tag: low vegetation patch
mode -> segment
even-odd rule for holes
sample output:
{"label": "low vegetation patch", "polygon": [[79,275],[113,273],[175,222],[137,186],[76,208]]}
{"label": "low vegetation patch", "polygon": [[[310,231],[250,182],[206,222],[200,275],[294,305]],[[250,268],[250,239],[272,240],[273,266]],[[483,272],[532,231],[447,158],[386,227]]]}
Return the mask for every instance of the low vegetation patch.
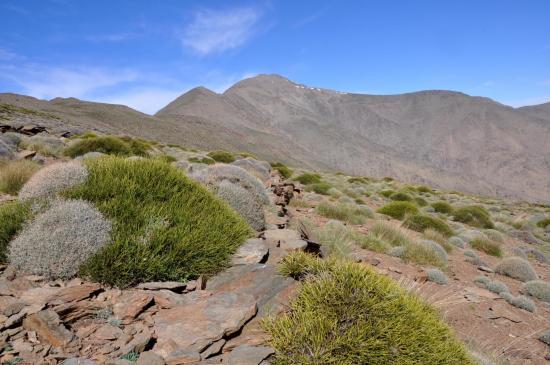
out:
{"label": "low vegetation patch", "polygon": [[290,178],[292,176],[293,172],[294,171],[282,163],[280,162],[274,162],[270,164],[272,168],[280,173],[282,177],[284,177],[286,179]]}
{"label": "low vegetation patch", "polygon": [[441,201],[443,200],[432,203],[431,205],[437,213],[449,214],[453,212],[453,208],[452,205],[445,201]]}
{"label": "low vegetation patch", "polygon": [[22,227],[24,222],[29,219],[31,215],[30,204],[15,201],[13,202],[8,202],[0,204],[0,263],[6,263],[8,245],[11,240],[19,231]]}
{"label": "low vegetation patch", "polygon": [[[444,256],[439,252],[432,246],[422,243],[414,243],[403,247],[404,248],[401,255],[398,255],[403,261],[408,262],[412,262],[420,265],[433,266],[440,268],[445,268],[447,265],[446,255]],[[441,251],[445,252],[441,247]]]}
{"label": "low vegetation patch", "polygon": [[290,311],[276,318],[269,318],[262,324],[271,337],[270,344],[275,350],[274,364],[282,365],[301,364],[306,365],[331,364],[473,364],[468,353],[436,311],[417,297],[409,294],[392,280],[363,265],[354,263],[334,260],[327,262],[301,253],[288,255],[283,261],[284,271],[309,275],[299,288],[296,296],[291,302]]}
{"label": "low vegetation patch", "polygon": [[361,184],[367,184],[369,183],[369,179],[364,177],[351,177],[347,179],[348,183],[352,184],[356,183]]}
{"label": "low vegetation patch", "polygon": [[521,258],[517,257],[509,257],[504,259],[496,266],[495,271],[496,272],[524,282],[535,280],[537,279],[537,275],[535,271],[529,262]]}
{"label": "low vegetation patch", "polygon": [[0,192],[7,193],[13,195],[17,194],[22,187],[39,168],[38,164],[32,161],[26,160],[18,160],[16,161],[11,161],[1,164],[0,165]]}
{"label": "low vegetation patch", "polygon": [[353,241],[353,231],[349,228],[339,221],[330,221],[321,228],[315,230],[313,234],[316,240],[323,245],[327,255],[330,257],[338,258],[347,259],[351,253],[351,245]]}
{"label": "low vegetation patch", "polygon": [[408,217],[403,223],[404,227],[420,232],[424,232],[425,230],[430,229],[436,231],[447,237],[453,236],[453,231],[445,222],[438,218],[432,217],[427,215],[417,214],[413,214]]}
{"label": "low vegetation patch", "polygon": [[214,161],[222,163],[231,163],[235,161],[235,157],[232,153],[225,151],[212,151],[207,154],[207,156],[213,159]]}
{"label": "low vegetation patch", "polygon": [[463,223],[467,224],[474,227],[490,229],[494,228],[494,224],[491,220],[490,216],[486,209],[480,206],[473,205],[456,209],[453,213],[454,220]]}
{"label": "low vegetation patch", "polygon": [[534,280],[526,282],[522,285],[521,290],[524,293],[545,302],[550,302],[550,284],[541,280]]}
{"label": "low vegetation patch", "polygon": [[111,241],[80,267],[80,273],[102,283],[123,287],[146,281],[183,281],[203,275],[214,274],[225,266],[231,254],[251,233],[250,227],[225,203],[215,198],[209,191],[187,178],[178,169],[160,161],[146,160],[130,161],[114,157],[85,160],[90,175],[83,184],[74,187],[64,194],[67,198],[89,200],[112,224]]}
{"label": "low vegetation patch", "polygon": [[372,218],[372,213],[368,207],[362,208],[354,204],[344,203],[338,203],[334,204],[327,202],[321,202],[316,209],[317,213],[323,216],[328,218],[335,219],[347,222],[353,224],[363,224],[366,218]]}
{"label": "low vegetation patch", "polygon": [[294,180],[299,182],[305,185],[317,183],[321,183],[321,177],[319,174],[311,173],[304,173],[293,179]]}
{"label": "low vegetation patch", "polygon": [[482,236],[478,236],[471,240],[470,245],[473,248],[479,251],[481,251],[489,255],[497,257],[502,257],[503,253],[501,247],[501,245],[489,239]]}
{"label": "low vegetation patch", "polygon": [[209,157],[190,157],[188,160],[189,162],[194,163],[198,163],[210,165],[215,164],[216,162],[215,160]]}
{"label": "low vegetation patch", "polygon": [[318,194],[325,195],[329,195],[329,192],[332,187],[333,186],[328,183],[322,182],[318,183],[314,183],[307,186],[305,190],[308,191],[312,191]]}
{"label": "low vegetation patch", "polygon": [[543,219],[537,222],[537,226],[543,228],[544,228],[549,225],[550,225],[550,218],[546,218],[544,219]]}
{"label": "low vegetation patch", "polygon": [[395,191],[390,189],[386,189],[388,190],[383,190],[379,192],[380,195],[388,198],[395,193]]}
{"label": "low vegetation patch", "polygon": [[70,144],[64,151],[65,155],[69,156],[73,158],[83,155],[89,152],[100,152],[105,154],[121,156],[147,156],[149,150],[151,146],[149,142],[128,137],[104,136],[100,136],[98,137],[91,137],[77,140]]}
{"label": "low vegetation patch", "polygon": [[427,280],[433,282],[434,282],[438,284],[443,285],[448,283],[448,277],[441,270],[433,268],[426,270]]}
{"label": "low vegetation patch", "polygon": [[378,209],[378,213],[384,214],[396,219],[402,220],[406,215],[418,213],[418,209],[413,203],[409,202],[394,201],[389,203]]}
{"label": "low vegetation patch", "polygon": [[410,195],[404,192],[394,192],[390,197],[391,200],[398,201],[412,201],[413,199]]}
{"label": "low vegetation patch", "polygon": [[441,233],[437,231],[430,228],[429,228],[424,231],[424,237],[429,240],[435,241],[443,247],[447,253],[452,253],[453,249],[455,246],[448,241],[447,237]]}
{"label": "low vegetation patch", "polygon": [[524,296],[520,296],[514,297],[511,293],[507,292],[503,292],[499,295],[504,299],[510,304],[521,309],[523,309],[530,312],[535,312],[536,308],[535,303],[530,299]]}

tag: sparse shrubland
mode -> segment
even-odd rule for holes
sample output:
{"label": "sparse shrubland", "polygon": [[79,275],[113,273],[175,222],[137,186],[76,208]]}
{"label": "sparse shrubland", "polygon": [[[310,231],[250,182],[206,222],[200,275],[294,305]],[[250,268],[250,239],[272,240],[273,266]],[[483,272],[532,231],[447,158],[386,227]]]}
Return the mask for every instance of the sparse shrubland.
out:
{"label": "sparse shrubland", "polygon": [[431,205],[437,213],[449,214],[453,212],[453,208],[452,205],[445,201],[441,200],[431,204]]}
{"label": "sparse shrubland", "polygon": [[428,205],[428,203],[424,198],[420,197],[416,197],[415,196],[414,201],[419,207],[424,207]]}
{"label": "sparse shrubland", "polygon": [[413,199],[410,195],[404,192],[394,192],[390,197],[391,200],[398,201],[412,201]]}
{"label": "sparse shrubland", "polygon": [[418,212],[418,208],[412,203],[408,202],[394,201],[396,202],[391,202],[378,209],[378,213],[384,214],[396,219],[402,220],[405,216],[410,214],[414,214]]}
{"label": "sparse shrubland", "polygon": [[45,156],[60,156],[62,153],[65,145],[62,140],[58,138],[46,135],[34,135],[36,136],[29,137],[25,136],[20,140],[19,147],[23,149],[31,150],[39,153]]}
{"label": "sparse shrubland", "polygon": [[291,272],[295,278],[309,274],[299,288],[296,297],[292,300],[289,312],[264,321],[264,327],[270,335],[270,344],[275,350],[274,364],[389,364],[473,364],[467,352],[435,310],[417,297],[409,294],[390,279],[361,264],[332,260],[327,262],[302,253],[288,255],[282,262],[283,272]]}
{"label": "sparse shrubland", "polygon": [[395,193],[395,191],[390,189],[386,189],[388,190],[383,190],[379,192],[380,195],[388,198]]}
{"label": "sparse shrubland", "polygon": [[141,156],[147,156],[150,145],[148,142],[128,137],[104,136],[100,136],[76,140],[66,147],[64,152],[64,154],[73,158],[90,152],[99,152],[111,155],[122,156],[130,156],[134,155]]}
{"label": "sparse shrubland", "polygon": [[497,243],[485,237],[479,236],[470,241],[470,246],[475,249],[479,251],[483,252],[489,255],[497,257],[502,257],[503,253],[500,244]]}
{"label": "sparse shrubland", "polygon": [[430,193],[434,191],[430,188],[426,186],[421,185],[417,187],[416,190],[421,193]]}
{"label": "sparse shrubland", "polygon": [[[412,243],[412,244],[404,246],[403,253],[399,257],[406,262],[413,262],[422,265],[433,266],[441,268],[445,268],[447,264],[446,255],[444,257],[439,250],[439,252],[435,250],[433,246],[422,243]],[[445,252],[441,247],[441,251]]]}
{"label": "sparse shrubland", "polygon": [[357,183],[360,184],[367,184],[369,183],[369,179],[364,177],[352,177],[348,178],[347,182],[351,184]]}
{"label": "sparse shrubland", "polygon": [[454,220],[463,223],[467,224],[474,227],[490,229],[494,228],[494,224],[491,220],[490,215],[483,207],[475,205],[457,208],[453,213]]}
{"label": "sparse shrubland", "polygon": [[0,263],[6,263],[8,245],[11,240],[20,230],[25,222],[30,218],[31,214],[30,204],[26,203],[23,203],[15,201],[11,202],[0,203]]}
{"label": "sparse shrubland", "polygon": [[190,157],[188,160],[189,162],[194,163],[198,163],[202,164],[211,165],[216,163],[216,161],[209,157]]}
{"label": "sparse shrubland", "polygon": [[20,232],[10,245],[8,258],[10,263],[23,272],[45,276],[50,279],[67,279],[76,275],[81,264],[94,255],[108,242],[111,228],[111,223],[103,218],[100,212],[87,202],[79,200],[57,200],[52,203],[50,207],[38,216]]}
{"label": "sparse shrubland", "polygon": [[329,192],[332,187],[332,185],[328,183],[322,182],[318,183],[314,183],[306,186],[306,191],[312,191],[318,194],[325,195],[329,195]]}
{"label": "sparse shrubland", "polygon": [[482,287],[487,289],[488,290],[497,294],[506,293],[510,292],[509,291],[508,287],[503,283],[499,281],[494,280],[494,281],[486,277],[482,276],[479,276],[474,279],[475,283]]}
{"label": "sparse shrubland", "polygon": [[324,201],[319,204],[316,209],[317,213],[325,217],[338,220],[347,222],[353,224],[363,224],[366,218],[372,218],[372,213],[368,207],[363,208],[354,204],[344,203],[338,203],[334,204]]}
{"label": "sparse shrubland", "polygon": [[321,177],[319,174],[311,173],[304,173],[293,179],[294,180],[299,182],[305,185],[317,183],[321,183]]}
{"label": "sparse shrubland", "polygon": [[525,282],[534,280],[538,279],[536,273],[529,262],[525,260],[518,257],[509,257],[502,260],[495,268],[495,272]]}
{"label": "sparse shrubland", "polygon": [[231,163],[235,161],[235,157],[232,153],[225,151],[212,151],[207,154],[207,156],[213,159],[214,161],[222,163]]}
{"label": "sparse shrubland", "polygon": [[292,176],[293,172],[294,171],[282,163],[280,162],[274,162],[270,164],[272,168],[280,173],[282,177],[284,177],[286,179],[290,178]]}
{"label": "sparse shrubland", "polygon": [[510,304],[521,309],[523,309],[530,312],[535,312],[536,308],[535,303],[530,299],[524,296],[520,296],[514,297],[511,293],[507,292],[503,292],[499,295],[504,299]]}
{"label": "sparse shrubland", "polygon": [[13,195],[17,194],[22,187],[39,168],[38,164],[32,161],[26,160],[17,160],[0,164],[0,192],[7,193]]}
{"label": "sparse shrubland", "polygon": [[252,233],[250,227],[223,202],[217,199],[208,191],[182,174],[178,169],[160,161],[146,160],[131,161],[114,157],[86,160],[89,175],[85,182],[71,189],[64,194],[67,198],[89,200],[112,224],[111,241],[80,267],[80,273],[98,282],[124,287],[140,282],[168,280],[182,281],[203,274],[213,274],[225,266],[231,253]]}
{"label": "sparse shrubland", "polygon": [[434,230],[448,237],[453,235],[453,231],[445,222],[438,218],[432,217],[427,215],[417,214],[412,214],[403,222],[403,226],[408,228],[419,232],[423,232],[428,229]]}

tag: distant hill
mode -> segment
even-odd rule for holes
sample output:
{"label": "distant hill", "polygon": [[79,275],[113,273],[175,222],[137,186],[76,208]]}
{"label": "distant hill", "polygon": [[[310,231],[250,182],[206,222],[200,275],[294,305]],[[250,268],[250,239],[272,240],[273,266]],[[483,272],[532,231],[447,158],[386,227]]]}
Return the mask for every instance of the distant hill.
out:
{"label": "distant hill", "polygon": [[[305,86],[275,75],[261,75],[239,82],[220,95],[202,87],[195,88],[179,97],[152,117],[123,106],[86,102],[70,98],[47,101],[11,94],[0,94],[0,102],[49,113],[61,119],[41,120],[59,130],[66,129],[95,130],[107,133],[122,133],[204,149],[221,149],[252,152],[265,159],[282,161],[302,167],[343,172],[356,175],[391,176],[404,181],[427,184],[479,194],[503,196],[550,203],[550,104],[515,109],[486,98],[448,91],[428,91],[384,96],[347,93]],[[19,123],[27,119],[18,116]],[[18,121],[11,117],[11,124]]]}

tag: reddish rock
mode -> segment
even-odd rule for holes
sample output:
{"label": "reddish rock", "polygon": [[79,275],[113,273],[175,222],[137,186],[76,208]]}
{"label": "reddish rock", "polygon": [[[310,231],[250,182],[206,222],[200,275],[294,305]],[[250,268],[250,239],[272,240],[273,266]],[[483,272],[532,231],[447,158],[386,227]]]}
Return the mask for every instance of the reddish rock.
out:
{"label": "reddish rock", "polygon": [[177,282],[150,282],[146,283],[138,284],[137,289],[148,290],[165,290],[178,291],[176,292],[182,291],[186,288],[186,284],[185,283]]}
{"label": "reddish rock", "polygon": [[130,291],[128,292],[124,292],[117,300],[113,307],[113,313],[116,317],[120,319],[125,323],[129,323],[143,311],[153,300],[153,295],[139,291]]}
{"label": "reddish rock", "polygon": [[123,331],[118,327],[109,324],[105,324],[101,326],[94,332],[93,336],[98,339],[101,340],[114,340],[120,337],[123,333]]}
{"label": "reddish rock", "polygon": [[228,365],[258,365],[269,356],[275,352],[272,348],[264,346],[257,346],[243,345],[238,347],[237,347],[231,351],[224,362]]}
{"label": "reddish rock", "polygon": [[98,284],[92,283],[86,283],[86,284],[71,286],[61,289],[49,298],[49,303],[52,304],[68,303],[69,302],[82,300],[88,298],[93,294],[98,292],[102,289]]}
{"label": "reddish rock", "polygon": [[26,317],[23,323],[23,327],[28,331],[35,331],[40,338],[54,347],[58,348],[68,344],[73,338],[73,334],[62,324],[58,315],[53,310],[44,310]]}

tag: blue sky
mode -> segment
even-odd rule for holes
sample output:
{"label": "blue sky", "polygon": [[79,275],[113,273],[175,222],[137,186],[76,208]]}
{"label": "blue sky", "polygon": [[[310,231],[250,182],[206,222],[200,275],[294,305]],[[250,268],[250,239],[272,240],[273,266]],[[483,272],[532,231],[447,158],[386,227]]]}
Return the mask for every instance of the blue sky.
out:
{"label": "blue sky", "polygon": [[193,87],[203,85],[220,92],[241,79],[260,73],[277,73],[303,84],[345,91],[378,94],[391,94],[428,89],[448,89],[490,97],[505,104],[519,106],[550,101],[550,1],[467,0],[457,1],[428,0],[374,1],[267,0],[263,1],[119,0],[0,0],[0,92],[15,92],[48,99],[58,96],[125,104],[148,113],[153,113],[179,95]]}

